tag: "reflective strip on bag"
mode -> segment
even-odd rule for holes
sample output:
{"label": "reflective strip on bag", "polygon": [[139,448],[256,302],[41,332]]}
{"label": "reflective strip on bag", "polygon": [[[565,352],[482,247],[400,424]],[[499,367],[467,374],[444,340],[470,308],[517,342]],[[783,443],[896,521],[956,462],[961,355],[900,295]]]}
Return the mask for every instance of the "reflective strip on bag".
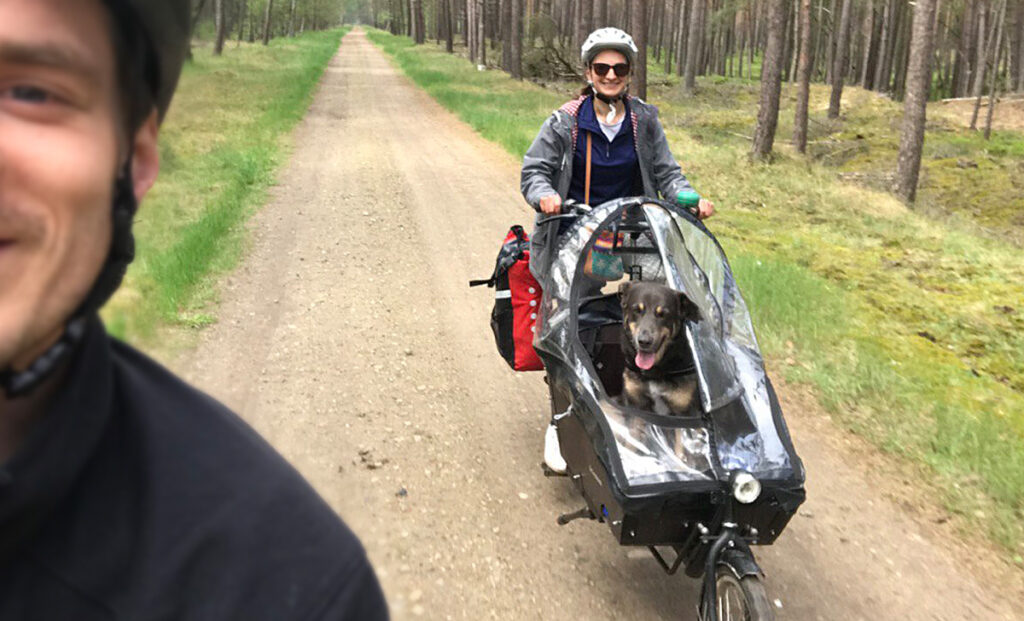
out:
{"label": "reflective strip on bag", "polygon": [[505,290],[496,290],[495,295],[495,299],[511,299],[512,295],[510,288]]}

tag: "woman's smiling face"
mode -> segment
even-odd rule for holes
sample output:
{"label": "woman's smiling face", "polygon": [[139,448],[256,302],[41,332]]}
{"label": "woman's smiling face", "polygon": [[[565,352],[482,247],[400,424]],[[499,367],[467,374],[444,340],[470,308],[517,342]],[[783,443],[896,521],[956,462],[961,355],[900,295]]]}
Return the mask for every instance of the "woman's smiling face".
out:
{"label": "woman's smiling face", "polygon": [[590,66],[586,69],[585,76],[592,84],[597,93],[613,99],[622,96],[629,84],[631,77],[618,75],[614,69],[610,69],[605,76],[599,76],[593,68],[594,63],[600,63],[612,66],[619,64],[629,64],[626,56],[620,52],[613,50],[603,50],[596,55],[591,62]]}

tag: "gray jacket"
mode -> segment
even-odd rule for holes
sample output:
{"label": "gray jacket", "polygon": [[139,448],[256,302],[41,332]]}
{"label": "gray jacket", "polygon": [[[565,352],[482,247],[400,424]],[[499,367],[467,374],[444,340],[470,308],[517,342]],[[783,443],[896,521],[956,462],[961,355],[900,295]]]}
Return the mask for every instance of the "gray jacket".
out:
{"label": "gray jacket", "polygon": [[[573,159],[576,137],[577,112],[586,98],[582,97],[566,103],[546,120],[524,157],[521,175],[521,191],[527,202],[538,212],[541,198],[556,193],[564,200],[568,195],[573,172]],[[679,192],[692,189],[670,151],[665,133],[659,121],[657,108],[635,97],[630,97],[631,122],[645,196],[660,197],[673,202]],[[542,280],[555,239],[551,233],[558,226],[556,221],[535,228],[532,238],[530,267],[537,279]],[[538,213],[538,220],[546,216]]]}
{"label": "gray jacket", "polygon": [[[521,175],[521,191],[528,203],[539,211],[540,198],[557,192],[564,201],[568,195],[572,175],[577,117],[576,113],[585,99],[579,98],[564,105],[547,119],[524,157]],[[632,96],[629,101],[632,117],[631,121],[635,136],[635,144],[645,195],[673,201],[680,191],[692,189],[672,155],[663,129],[659,121],[657,108]]]}

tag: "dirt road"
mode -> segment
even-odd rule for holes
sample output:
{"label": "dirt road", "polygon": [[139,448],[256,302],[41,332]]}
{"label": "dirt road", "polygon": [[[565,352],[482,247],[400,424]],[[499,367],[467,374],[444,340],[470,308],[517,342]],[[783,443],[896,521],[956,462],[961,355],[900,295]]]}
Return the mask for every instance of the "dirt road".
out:
{"label": "dirt road", "polygon": [[[544,479],[539,468],[547,397],[539,374],[513,374],[496,355],[488,328],[490,291],[466,288],[467,280],[489,274],[497,244],[512,222],[528,223],[532,215],[518,194],[518,162],[478,136],[419,91],[358,30],[349,34],[329,67],[314,105],[295,135],[295,150],[267,207],[253,220],[253,245],[244,266],[225,281],[218,323],[205,332],[197,351],[178,366],[193,381],[237,410],[290,459],[361,537],[380,576],[396,619],[692,619],[700,586],[686,577],[666,577],[647,553],[618,548],[604,525],[579,521],[559,528],[554,516],[583,506],[566,481]],[[801,393],[784,387],[780,394],[809,475],[809,501],[774,548],[758,550],[771,597],[780,600],[780,619],[1013,619],[1009,587],[974,577],[925,523],[890,500],[878,475],[863,467],[862,451],[835,430]]]}

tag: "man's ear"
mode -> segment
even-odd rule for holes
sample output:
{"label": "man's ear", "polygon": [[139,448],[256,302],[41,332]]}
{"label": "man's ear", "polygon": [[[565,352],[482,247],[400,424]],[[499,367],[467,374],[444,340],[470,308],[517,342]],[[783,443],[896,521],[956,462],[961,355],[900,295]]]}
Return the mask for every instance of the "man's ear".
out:
{"label": "man's ear", "polygon": [[618,295],[620,302],[624,300],[627,293],[632,283],[627,281],[620,283],[618,290]]}
{"label": "man's ear", "polygon": [[139,203],[152,187],[157,177],[159,170],[159,153],[157,140],[159,131],[159,122],[157,112],[155,108],[150,115],[136,131],[132,139],[132,164],[131,168],[133,184],[136,199]]}
{"label": "man's ear", "polygon": [[700,321],[700,313],[698,308],[684,293],[678,293],[679,299],[681,317],[685,320]]}

